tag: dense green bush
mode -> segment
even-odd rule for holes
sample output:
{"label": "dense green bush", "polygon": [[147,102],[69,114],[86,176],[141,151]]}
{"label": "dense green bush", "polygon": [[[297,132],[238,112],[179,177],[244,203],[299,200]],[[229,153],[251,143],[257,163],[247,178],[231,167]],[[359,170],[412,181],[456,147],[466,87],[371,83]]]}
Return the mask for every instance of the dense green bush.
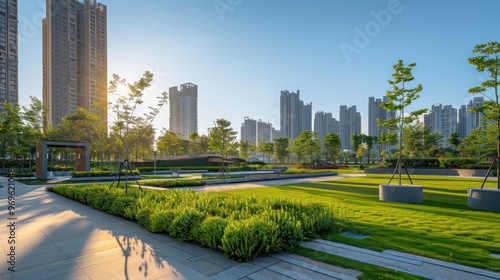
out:
{"label": "dense green bush", "polygon": [[[438,158],[403,158],[403,163],[405,167],[410,168],[439,168],[440,166],[440,162]],[[386,163],[389,168],[392,168],[396,166],[397,160],[398,159],[386,159]]]}
{"label": "dense green bush", "polygon": [[279,230],[277,225],[271,221],[263,219],[262,217],[253,217],[249,219],[236,221],[232,221],[226,228],[221,243],[222,243],[221,247],[223,252],[226,257],[240,261],[246,261],[251,260],[258,256],[273,253],[281,250],[281,241],[279,238]]}
{"label": "dense green bush", "polygon": [[[95,177],[112,176],[116,176],[118,175],[118,171],[72,171],[71,174],[72,177]],[[140,174],[139,170],[132,170],[132,174],[138,176],[136,175],[140,175]],[[125,176],[125,174],[131,175],[129,171],[123,170],[121,176]]]}
{"label": "dense green bush", "polygon": [[463,166],[468,166],[472,164],[475,164],[479,162],[479,159],[473,158],[441,158],[439,159],[440,165],[441,167],[446,168],[463,168]]}
{"label": "dense green bush", "polygon": [[196,209],[190,207],[186,207],[181,211],[179,213],[172,222],[168,229],[169,234],[174,237],[182,241],[190,241],[195,240],[195,233],[203,220],[205,218],[206,214],[200,212]]}
{"label": "dense green bush", "polygon": [[220,217],[212,216],[208,216],[200,225],[195,232],[197,239],[201,244],[210,248],[218,250],[221,245],[222,238],[224,235],[224,231],[228,224],[227,220]]}
{"label": "dense green bush", "polygon": [[277,197],[260,198],[252,197],[245,197],[223,193],[197,193],[192,190],[162,190],[130,188],[126,195],[123,188],[109,188],[109,185],[92,185],[64,186],[52,186],[49,190],[87,204],[94,208],[108,212],[129,219],[135,220],[150,231],[167,233],[182,241],[193,241],[203,245],[220,251],[228,257],[240,261],[250,260],[260,255],[283,251],[289,251],[299,242],[305,239],[316,237],[319,231],[331,227],[334,222],[332,207],[321,203]]}
{"label": "dense green bush", "polygon": [[158,187],[165,188],[181,187],[196,186],[200,186],[204,185],[200,179],[185,179],[183,180],[142,180],[141,179],[140,184],[144,186]]}

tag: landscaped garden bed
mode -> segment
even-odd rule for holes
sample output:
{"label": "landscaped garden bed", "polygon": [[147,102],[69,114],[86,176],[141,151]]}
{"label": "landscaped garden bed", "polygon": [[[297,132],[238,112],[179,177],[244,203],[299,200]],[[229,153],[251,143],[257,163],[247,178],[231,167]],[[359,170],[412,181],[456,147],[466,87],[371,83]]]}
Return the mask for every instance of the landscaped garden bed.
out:
{"label": "landscaped garden bed", "polygon": [[92,207],[127,219],[134,220],[152,232],[166,233],[182,241],[191,241],[221,251],[226,257],[240,261],[247,261],[259,256],[281,251],[291,251],[297,243],[305,239],[317,237],[319,232],[333,226],[334,222],[333,209],[328,204],[276,196],[263,198],[234,196],[221,193],[198,193],[186,190],[174,190],[166,191],[147,189],[129,188],[127,196],[122,188],[110,188],[106,185],[80,185],[78,186],[56,186],[47,188],[59,194],[84,203]]}

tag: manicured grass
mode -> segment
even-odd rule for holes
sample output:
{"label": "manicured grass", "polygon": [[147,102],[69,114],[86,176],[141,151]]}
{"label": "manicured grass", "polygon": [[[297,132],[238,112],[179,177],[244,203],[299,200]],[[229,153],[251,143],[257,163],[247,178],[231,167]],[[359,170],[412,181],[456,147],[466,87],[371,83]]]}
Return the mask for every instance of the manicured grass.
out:
{"label": "manicured grass", "polygon": [[362,280],[375,279],[390,279],[394,280],[399,279],[403,280],[424,279],[428,279],[421,277],[389,269],[373,265],[357,261],[338,256],[331,255],[326,253],[317,251],[307,248],[296,246],[293,253],[315,260],[341,267],[356,270],[364,272],[357,278]]}
{"label": "manicured grass", "polygon": [[[500,213],[473,210],[467,207],[467,188],[480,187],[482,179],[472,179],[456,177],[432,176],[412,176],[414,184],[424,186],[424,204],[412,204],[381,202],[378,198],[378,185],[388,183],[389,175],[369,175],[365,177],[349,178],[320,182],[289,185],[285,186],[227,191],[232,194],[262,196],[274,196],[278,195],[303,200],[312,200],[331,203],[336,211],[338,223],[335,228],[322,235],[322,238],[338,242],[380,251],[387,249],[391,249],[500,272],[500,260],[489,255],[491,253],[500,253]],[[361,240],[348,238],[341,235],[345,230],[366,234],[370,237]],[[485,187],[493,187],[497,182],[489,181]],[[406,178],[402,183],[409,184]],[[393,185],[398,180],[392,180]]]}

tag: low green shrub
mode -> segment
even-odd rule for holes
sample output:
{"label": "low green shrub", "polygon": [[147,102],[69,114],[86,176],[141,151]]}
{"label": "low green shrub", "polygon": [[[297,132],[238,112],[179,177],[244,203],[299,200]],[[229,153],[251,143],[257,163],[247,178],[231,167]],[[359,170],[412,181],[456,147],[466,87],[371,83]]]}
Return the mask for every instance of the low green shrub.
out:
{"label": "low green shrub", "polygon": [[224,231],[224,235],[221,241],[221,248],[225,256],[238,261],[246,261],[253,260],[256,256],[264,255],[280,251],[281,247],[281,242],[279,238],[279,230],[277,225],[271,221],[258,217],[254,217],[246,220],[234,221],[230,222]]}
{"label": "low green shrub", "polygon": [[[404,166],[408,168],[439,168],[440,166],[440,162],[438,158],[404,158],[403,161]],[[387,159],[385,160],[385,164],[390,168],[391,168],[395,167],[397,162],[397,158],[395,159]]]}
{"label": "low green shrub", "polygon": [[185,179],[183,180],[142,180],[141,179],[140,184],[144,186],[158,187],[165,188],[183,187],[194,186],[200,186],[204,185],[200,179]]}
{"label": "low green shrub", "polygon": [[[99,171],[96,170],[92,171],[73,171],[70,173],[72,177],[99,177],[112,176],[116,176],[118,175],[118,171]],[[125,176],[126,174],[131,175],[129,171],[123,170],[121,176]],[[132,174],[136,176],[140,174],[138,170],[132,170]]]}
{"label": "low green shrub", "polygon": [[217,250],[220,248],[222,239],[224,235],[225,228],[226,228],[229,222],[225,219],[215,216],[210,216],[204,219],[198,228],[195,232],[196,238],[201,244],[210,248]]}
{"label": "low green shrub", "polygon": [[462,166],[465,166],[478,163],[480,159],[472,158],[439,158],[440,166],[440,167],[445,168],[462,168]]}
{"label": "low green shrub", "polygon": [[182,241],[193,241],[203,245],[220,251],[228,257],[241,261],[250,260],[260,255],[281,251],[289,251],[299,242],[305,239],[315,237],[322,230],[333,225],[333,212],[330,206],[310,201],[304,201],[280,197],[259,198],[252,196],[247,197],[222,193],[198,193],[191,190],[172,189],[167,191],[163,190],[129,188],[127,195],[122,188],[110,188],[106,185],[101,184],[72,186],[58,185],[46,189],[90,205],[94,208],[129,219],[135,220],[142,226],[153,232],[167,233]]}
{"label": "low green shrub", "polygon": [[136,219],[139,224],[140,225],[148,229],[149,231],[151,222],[151,217],[154,212],[151,208],[141,208],[136,214]]}
{"label": "low green shrub", "polygon": [[168,229],[169,234],[181,241],[188,241],[195,240],[195,233],[203,220],[207,214],[202,213],[195,209],[190,207],[187,207],[180,211],[178,216],[174,218],[174,219]]}
{"label": "low green shrub", "polygon": [[178,215],[178,211],[174,210],[166,210],[164,211],[160,211],[155,213],[151,216],[151,220],[149,228],[147,229],[151,231],[151,232],[160,233],[160,232],[169,233],[169,228],[172,223],[177,216]]}

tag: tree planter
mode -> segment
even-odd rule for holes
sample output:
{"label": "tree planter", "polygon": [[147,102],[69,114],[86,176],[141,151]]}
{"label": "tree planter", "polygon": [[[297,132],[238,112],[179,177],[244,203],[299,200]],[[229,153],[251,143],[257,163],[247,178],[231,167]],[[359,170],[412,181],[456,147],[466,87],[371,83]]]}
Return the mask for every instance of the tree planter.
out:
{"label": "tree planter", "polygon": [[384,201],[398,202],[411,203],[423,203],[423,187],[415,185],[404,185],[384,184],[380,184],[379,187],[379,200]]}
{"label": "tree planter", "polygon": [[490,211],[496,211],[500,212],[500,189],[490,189],[468,188],[468,206],[469,208],[485,210]]}

